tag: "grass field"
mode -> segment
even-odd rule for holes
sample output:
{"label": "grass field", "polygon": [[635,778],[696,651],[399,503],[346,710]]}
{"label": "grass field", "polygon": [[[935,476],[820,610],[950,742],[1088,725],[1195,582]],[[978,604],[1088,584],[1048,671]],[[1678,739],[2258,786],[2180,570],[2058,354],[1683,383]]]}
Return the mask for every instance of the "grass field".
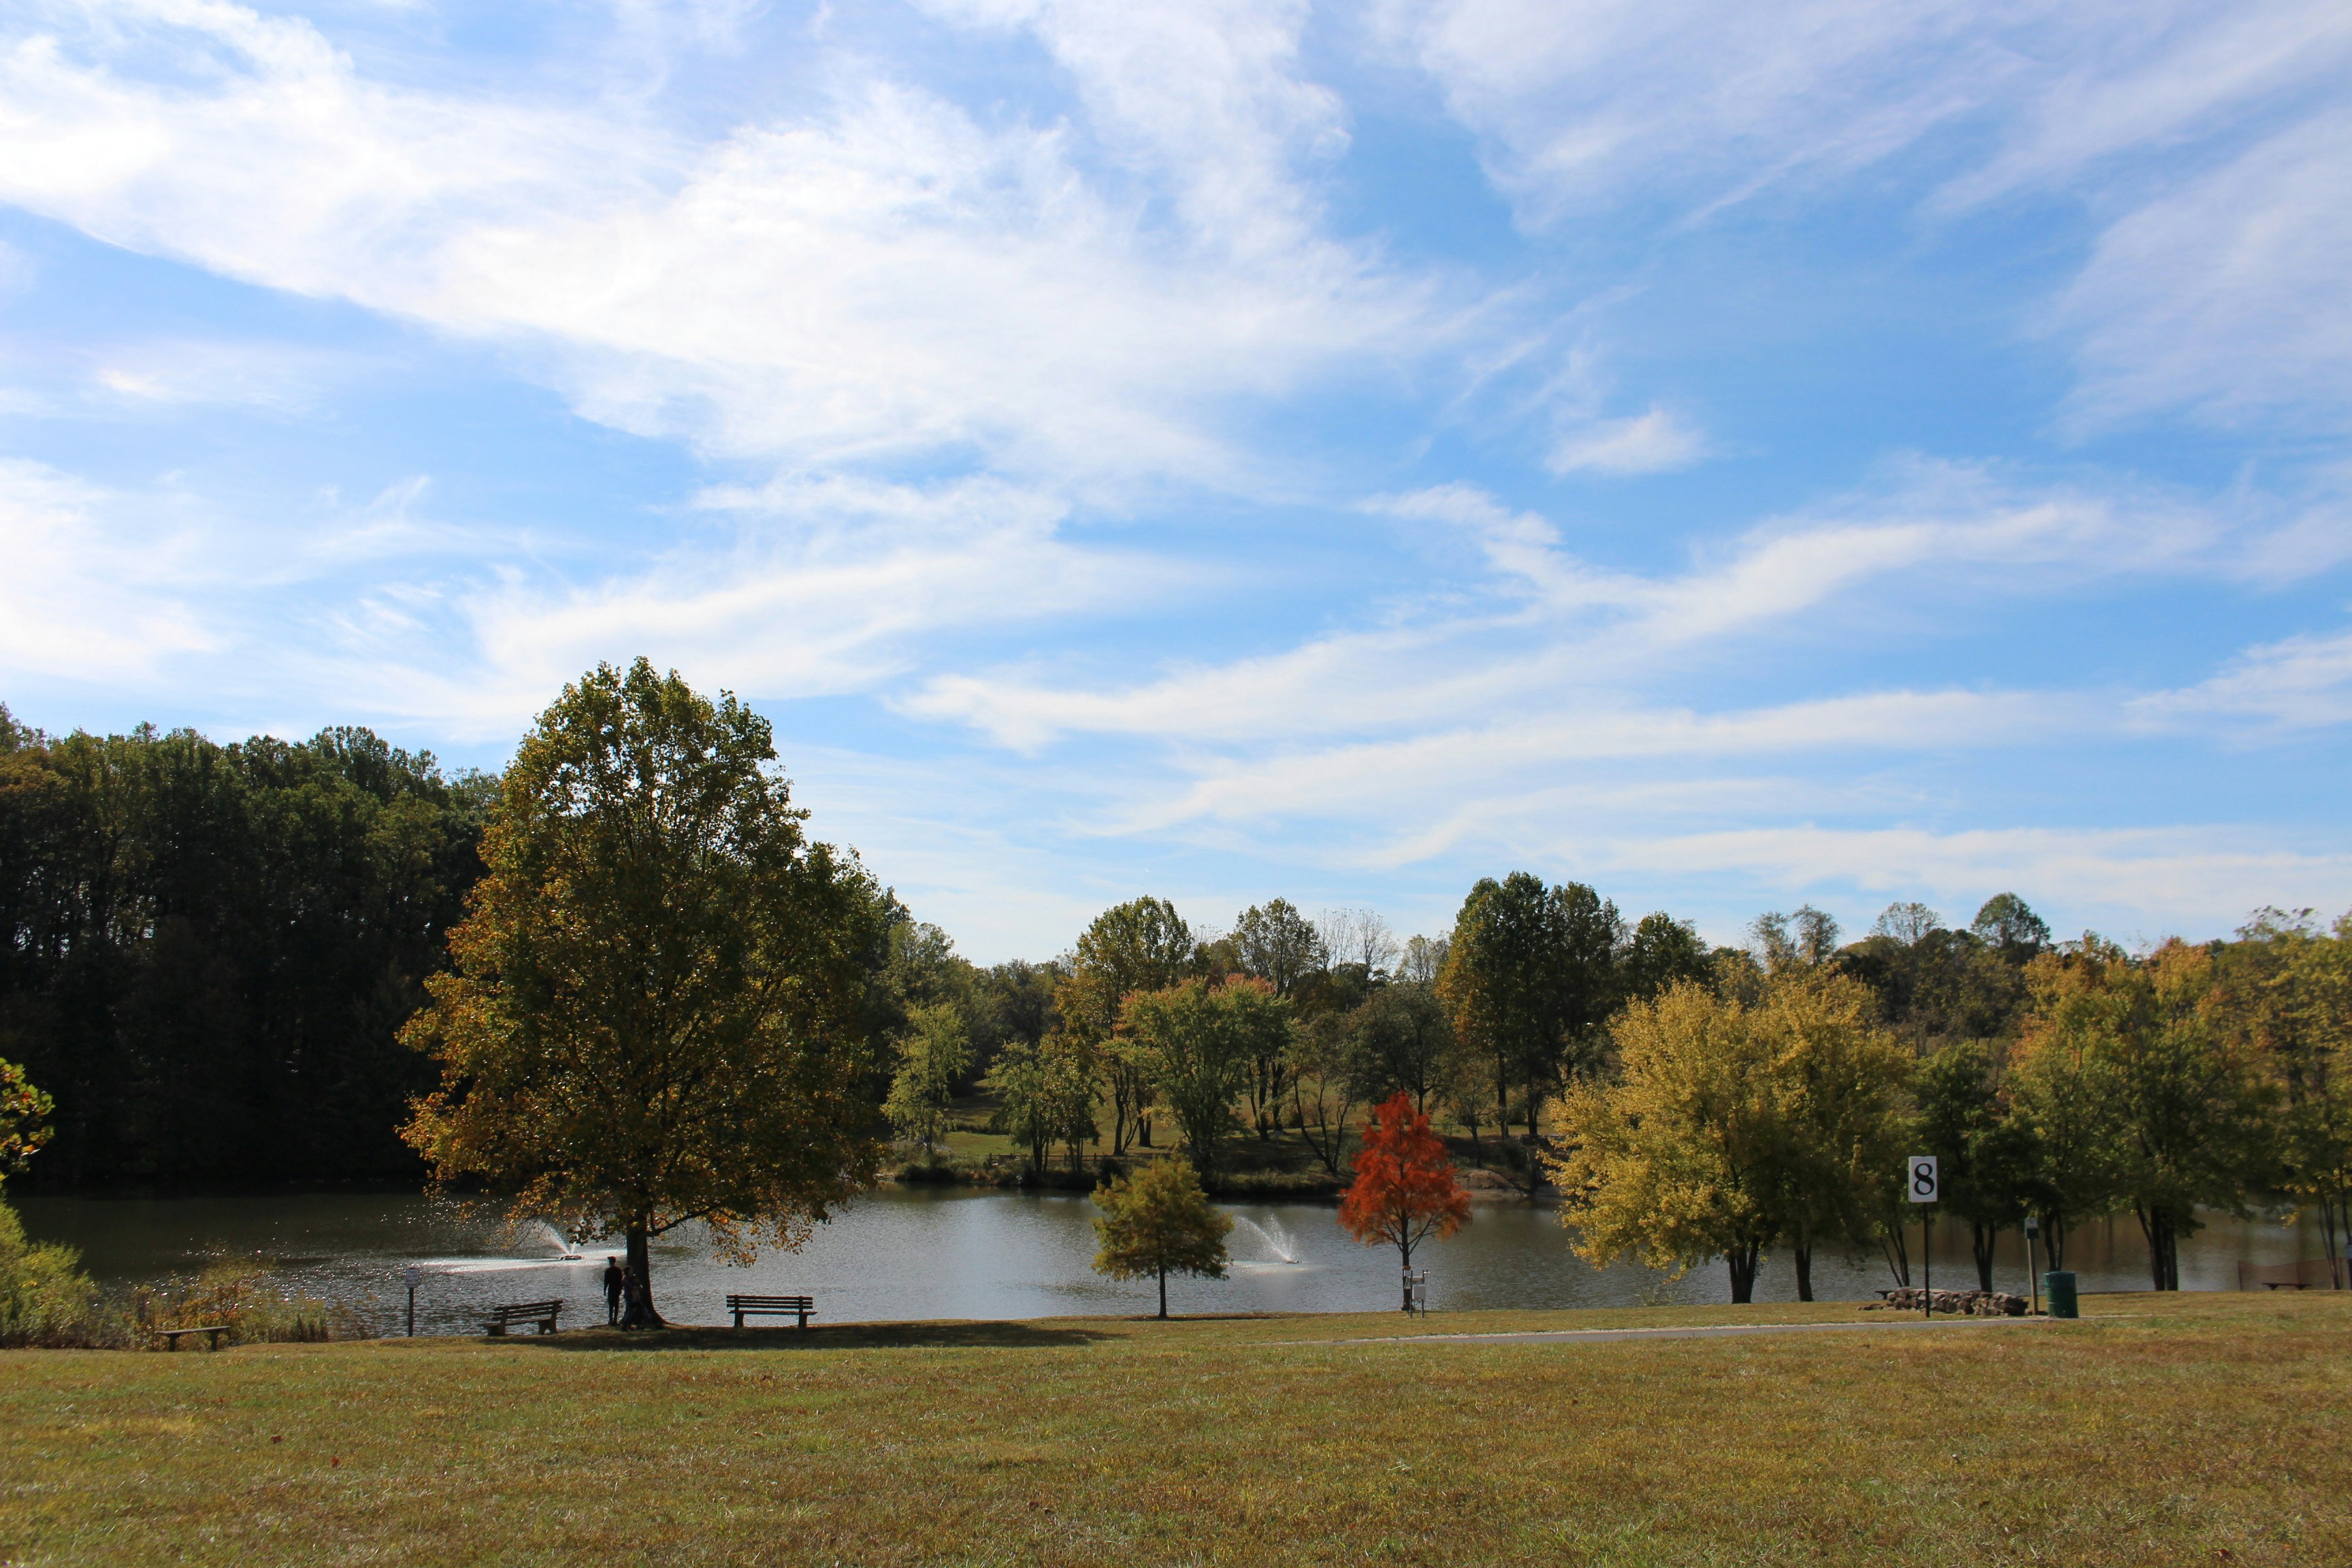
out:
{"label": "grass field", "polygon": [[400,1341],[174,1354],[38,1352],[0,1353],[0,1562],[383,1563],[2352,1563],[2352,1298],[2315,1294],[2094,1297],[2082,1322],[1964,1324],[1936,1330],[1568,1343],[1343,1342],[1401,1333],[1876,1319],[1847,1305],[1446,1315],[1410,1326],[1393,1314],[1151,1322],[1090,1319],[619,1337],[602,1329],[539,1342]]}

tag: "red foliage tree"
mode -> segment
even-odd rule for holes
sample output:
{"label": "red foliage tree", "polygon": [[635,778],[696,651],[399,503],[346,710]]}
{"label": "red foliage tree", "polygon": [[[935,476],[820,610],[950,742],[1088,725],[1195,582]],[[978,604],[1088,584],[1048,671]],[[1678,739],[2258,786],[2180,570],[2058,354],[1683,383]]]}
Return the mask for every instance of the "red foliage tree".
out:
{"label": "red foliage tree", "polygon": [[[1402,1270],[1409,1275],[1413,1248],[1432,1234],[1441,1240],[1452,1236],[1470,1218],[1469,1196],[1455,1182],[1451,1157],[1442,1140],[1431,1131],[1428,1115],[1416,1110],[1408,1093],[1401,1090],[1374,1111],[1364,1129],[1362,1147],[1353,1162],[1355,1179],[1339,1209],[1339,1225],[1364,1245],[1391,1244],[1400,1248]],[[1404,1310],[1411,1310],[1410,1282],[1404,1285]]]}

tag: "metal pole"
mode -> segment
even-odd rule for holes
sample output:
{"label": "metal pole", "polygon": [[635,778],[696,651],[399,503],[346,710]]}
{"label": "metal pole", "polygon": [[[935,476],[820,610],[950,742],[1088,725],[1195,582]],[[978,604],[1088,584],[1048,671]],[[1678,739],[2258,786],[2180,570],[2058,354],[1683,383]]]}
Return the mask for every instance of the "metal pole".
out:
{"label": "metal pole", "polygon": [[2039,1282],[2035,1263],[2035,1243],[2038,1232],[2038,1226],[2030,1216],[2024,1229],[2029,1257],[2029,1282],[2032,1315],[2039,1315]]}
{"label": "metal pole", "polygon": [[1922,1299],[1923,1317],[1932,1316],[1932,1220],[1934,1205],[1923,1206],[1923,1247],[1922,1267],[1923,1274]]}
{"label": "metal pole", "polygon": [[415,1288],[411,1284],[407,1289],[406,1324],[406,1337],[415,1337]]}

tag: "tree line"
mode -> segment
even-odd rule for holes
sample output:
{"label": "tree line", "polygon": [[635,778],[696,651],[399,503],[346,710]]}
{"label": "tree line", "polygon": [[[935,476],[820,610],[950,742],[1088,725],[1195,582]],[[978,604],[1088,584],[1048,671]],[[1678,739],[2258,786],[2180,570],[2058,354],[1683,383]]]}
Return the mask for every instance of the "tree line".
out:
{"label": "tree line", "polygon": [[2168,942],[2137,956],[2094,934],[2060,943],[2012,897],[1990,903],[1968,932],[1948,931],[1916,903],[1891,907],[1870,939],[1843,950],[1760,921],[1756,952],[1722,955],[1708,976],[1679,982],[1613,1019],[1606,1061],[1557,1100],[1554,1146],[1548,1153],[1579,1248],[1597,1264],[1628,1255],[1675,1269],[1721,1258],[1743,1301],[1765,1252],[1786,1250],[1806,1300],[1816,1252],[1883,1253],[1899,1283],[1909,1284],[1904,1158],[1931,1152],[1942,1162],[1941,1214],[1968,1226],[1980,1286],[1990,1290],[1997,1237],[2037,1216],[2055,1267],[2063,1267],[2069,1233],[2085,1222],[2129,1213],[2147,1241],[2153,1288],[2179,1289],[2180,1246],[2210,1210],[2241,1213],[2273,1198],[2316,1212],[2330,1256],[2346,1236],[2352,1145],[2352,915],[2324,931],[2307,912],[2261,911],[2231,942]]}
{"label": "tree line", "polygon": [[395,1134],[409,1100],[434,1083],[432,1065],[398,1043],[397,1031],[420,1003],[480,868],[477,847],[496,781],[443,772],[431,757],[397,750],[363,729],[331,728],[301,743],[260,737],[223,746],[188,731],[54,737],[18,723],[0,706],[0,1057],[17,1062],[56,1100],[55,1139],[24,1180],[52,1186],[415,1177],[420,1167]]}
{"label": "tree line", "polygon": [[2268,911],[2231,941],[2129,954],[2093,935],[2059,943],[2023,901],[2003,893],[1955,930],[1918,904],[1896,904],[1857,942],[1815,909],[1759,917],[1742,947],[1714,948],[1664,912],[1629,920],[1591,887],[1520,873],[1475,884],[1445,932],[1402,941],[1368,912],[1307,915],[1277,898],[1202,930],[1152,896],[1114,905],[1055,961],[973,966],[843,851],[804,836],[761,721],[729,697],[714,704],[643,663],[590,672],[543,715],[505,775],[449,774],[357,729],[220,746],[189,732],[52,738],[0,718],[0,1052],[55,1098],[54,1142],[34,1168],[51,1184],[434,1175],[510,1190],[539,1213],[650,1235],[677,1223],[805,1225],[875,1170],[884,1127],[928,1147],[975,1090],[1032,1163],[1181,1145],[1205,1176],[1240,1151],[1291,1141],[1336,1177],[1365,1110],[1401,1092],[1534,1186],[1549,1173],[1587,1253],[1684,1266],[1723,1258],[1744,1295],[1763,1255],[1785,1249],[1806,1288],[1818,1249],[1881,1253],[1908,1274],[1894,1181],[1902,1154],[1936,1152],[1985,1270],[1998,1233],[2038,1214],[2058,1249],[2083,1221],[2130,1211],[2148,1237],[2155,1284],[2178,1284],[2178,1247],[2204,1211],[2280,1194],[2317,1208],[2333,1248],[2347,1222],[2347,928]]}

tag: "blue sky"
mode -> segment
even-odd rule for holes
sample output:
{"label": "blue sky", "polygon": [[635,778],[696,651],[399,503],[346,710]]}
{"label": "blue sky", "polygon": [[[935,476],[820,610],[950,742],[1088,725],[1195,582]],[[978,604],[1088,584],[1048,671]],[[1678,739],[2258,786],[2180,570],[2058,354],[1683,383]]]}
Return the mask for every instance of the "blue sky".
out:
{"label": "blue sky", "polygon": [[1734,938],[1754,912],[1810,900],[1860,929],[1889,900],[1920,899],[1955,919],[2011,889],[2067,931],[2221,935],[2259,904],[2352,906],[2344,785],[2352,666],[2352,13],[2338,4],[1437,1],[1067,3],[230,5],[215,0],[29,1],[0,21],[0,700],[48,729],[192,725],[219,738],[358,721],[455,763],[493,766],[567,678],[641,653],[761,708],[814,819],[981,960],[1058,952],[1104,904],[1150,890],[1212,926],[1271,895],[1440,931],[1475,878],[1525,868]]}

